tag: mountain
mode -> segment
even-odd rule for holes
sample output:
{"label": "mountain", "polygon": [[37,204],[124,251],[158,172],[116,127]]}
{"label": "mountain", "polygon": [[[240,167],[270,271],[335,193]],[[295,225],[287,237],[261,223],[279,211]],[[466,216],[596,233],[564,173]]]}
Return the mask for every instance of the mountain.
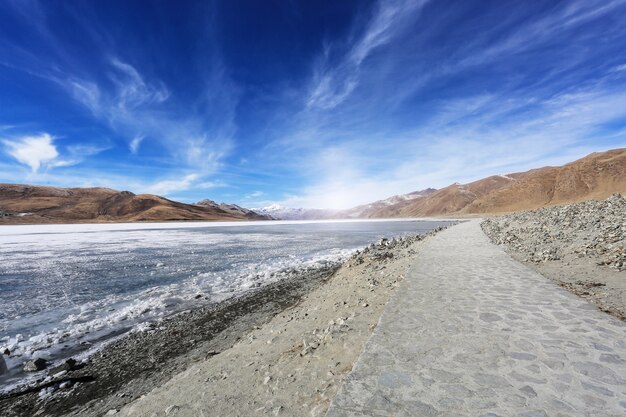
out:
{"label": "mountain", "polygon": [[[369,218],[373,213],[382,212],[387,212],[392,213],[409,204],[414,200],[429,196],[438,191],[432,187],[424,190],[411,192],[411,193],[393,196],[383,200],[379,200],[372,203],[355,207],[351,209],[341,211],[336,213],[335,217],[340,218]],[[391,213],[390,217],[395,217]]]}
{"label": "mountain", "polygon": [[269,206],[261,208],[253,208],[254,211],[260,214],[266,215],[278,220],[318,220],[335,218],[334,216],[339,212],[336,210],[315,209],[293,208],[289,208],[283,207],[277,204],[274,204]]}
{"label": "mountain", "polygon": [[297,220],[349,218],[381,218],[451,216],[482,214],[503,213],[594,199],[604,199],[614,193],[626,193],[626,149],[617,149],[604,152],[593,153],[581,159],[559,167],[545,167],[519,173],[492,176],[465,184],[456,183],[438,190],[431,188],[402,195],[398,195],[347,210],[291,209],[275,205],[259,209],[247,209],[233,204],[217,203],[211,200],[204,200],[194,204],[185,204],[154,195],[146,194],[136,195],[127,191],[120,191],[104,188],[63,188],[10,184],[0,184],[0,224],[40,223],[110,222],[191,220],[266,220],[270,219]]}
{"label": "mountain", "polygon": [[144,194],[137,195],[127,191],[118,191],[106,188],[65,188],[12,184],[0,184],[0,224],[73,223],[152,221],[175,221],[192,220],[201,221],[210,220],[215,221],[259,219],[268,219],[267,217],[213,207],[180,203],[156,195]]}
{"label": "mountain", "polygon": [[498,190],[479,200],[473,202],[464,210],[469,213],[509,212],[570,203],[593,199],[604,199],[615,193],[626,194],[626,148],[594,153],[583,158],[560,167],[545,167],[514,175],[515,179],[508,187]]}
{"label": "mountain", "polygon": [[373,208],[362,213],[360,217],[373,218],[434,216],[503,213],[531,209],[592,199],[604,199],[614,193],[626,193],[626,149],[616,149],[604,152],[593,153],[583,158],[559,167],[545,167],[531,170],[526,172],[492,176],[466,184],[453,184],[422,198],[399,202],[383,207]]}
{"label": "mountain", "polygon": [[207,199],[194,203],[198,206],[220,210],[232,214],[242,216],[250,220],[265,220],[272,219],[271,216],[260,214],[250,209],[244,208],[235,204],[219,203],[219,204],[212,200]]}

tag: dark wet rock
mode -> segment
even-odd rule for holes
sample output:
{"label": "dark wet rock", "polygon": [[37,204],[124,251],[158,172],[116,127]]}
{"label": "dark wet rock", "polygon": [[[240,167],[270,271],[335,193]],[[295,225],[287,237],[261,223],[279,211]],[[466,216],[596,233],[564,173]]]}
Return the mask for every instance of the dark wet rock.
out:
{"label": "dark wet rock", "polygon": [[59,365],[49,369],[48,374],[49,375],[54,375],[64,371],[70,371],[76,368],[76,364],[77,364],[76,360],[69,358]]}
{"label": "dark wet rock", "polygon": [[6,363],[3,356],[1,354],[0,356],[0,375],[3,375],[7,373],[8,371]]}
{"label": "dark wet rock", "polygon": [[27,372],[34,372],[42,370],[46,368],[47,366],[47,361],[42,358],[38,358],[27,362],[24,366],[24,371]]}

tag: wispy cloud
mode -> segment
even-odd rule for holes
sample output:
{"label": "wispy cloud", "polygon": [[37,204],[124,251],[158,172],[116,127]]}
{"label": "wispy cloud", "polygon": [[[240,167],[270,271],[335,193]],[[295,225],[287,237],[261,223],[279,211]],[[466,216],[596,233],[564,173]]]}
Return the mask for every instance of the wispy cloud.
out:
{"label": "wispy cloud", "polygon": [[[189,31],[143,37],[144,29],[163,27],[164,6],[132,27],[122,26],[111,32],[108,18],[89,5],[68,7],[53,13],[46,2],[14,2],[6,8],[19,34],[12,36],[13,25],[0,26],[0,72],[9,79],[23,80],[30,75],[29,90],[42,96],[35,99],[16,89],[10,94],[23,100],[29,114],[16,105],[1,115],[0,125],[2,178],[79,185],[100,184],[133,191],[182,196],[226,195],[244,202],[279,201],[284,205],[312,207],[346,207],[430,186],[441,187],[455,181],[469,181],[483,176],[567,161],[594,150],[626,144],[626,74],[623,47],[626,43],[626,0],[575,0],[553,3],[458,2],[453,5],[417,0],[383,0],[360,4],[352,11],[346,6],[331,9],[332,18],[320,20],[304,12],[308,6],[294,3],[289,29],[278,20],[271,30],[294,30],[294,42],[275,43],[274,32],[249,33],[244,29],[233,38],[227,27],[229,7],[183,6]],[[33,136],[33,132],[50,132],[50,143],[24,152],[25,144],[15,147],[5,144]],[[258,39],[273,47],[271,53],[256,55],[247,47]],[[176,47],[181,39],[189,40],[183,53]],[[84,35],[80,42],[70,42],[76,31]],[[38,111],[44,104],[50,113]]]}
{"label": "wispy cloud", "polygon": [[509,97],[497,95],[469,97],[444,102],[436,116],[422,126],[407,131],[376,132],[336,145],[313,151],[293,161],[308,180],[308,185],[275,201],[284,206],[318,208],[346,208],[380,199],[429,187],[442,187],[457,181],[467,182],[491,175],[521,171],[545,165],[564,164],[594,151],[615,147],[626,146],[626,132],[605,131],[604,125],[626,118],[626,93],[594,88],[588,88],[539,100],[523,96]]}
{"label": "wispy cloud", "polygon": [[124,110],[146,104],[161,103],[168,99],[170,93],[162,82],[155,85],[146,84],[143,78],[135,68],[131,65],[121,61],[117,58],[113,58],[111,61],[112,66],[118,70],[118,73],[113,75],[112,79],[117,86],[117,95],[118,107]]}
{"label": "wispy cloud", "polygon": [[626,64],[621,64],[623,65],[614,66],[612,70],[615,72],[619,72],[626,71]]}
{"label": "wispy cloud", "polygon": [[[528,169],[545,164],[562,164],[596,150],[626,145],[624,130],[604,127],[613,124],[619,126],[626,116],[626,98],[624,86],[614,84],[624,62],[617,53],[591,47],[610,39],[624,39],[623,25],[602,23],[604,18],[626,8],[625,1],[574,1],[539,10],[524,4],[515,5],[515,11],[484,23],[469,5],[433,13],[436,3],[408,2],[386,2],[382,0],[372,18],[363,25],[361,35],[338,40],[325,47],[320,58],[313,65],[313,81],[302,89],[308,99],[285,133],[268,147],[276,161],[298,175],[306,185],[285,190],[283,197],[273,200],[287,206],[344,208],[431,186],[441,187],[456,181],[466,182],[488,175]],[[601,33],[592,25],[602,25]],[[468,22],[463,14],[473,15]]]}
{"label": "wispy cloud", "polygon": [[144,140],[145,136],[141,135],[136,135],[138,136],[133,137],[129,145],[129,148],[132,154],[137,154],[138,151],[142,141]]}
{"label": "wispy cloud", "polygon": [[85,142],[85,143],[69,145],[66,148],[70,155],[77,158],[83,158],[96,155],[111,148],[109,146],[105,146],[98,144],[92,144]]}
{"label": "wispy cloud", "polygon": [[189,174],[179,179],[162,180],[154,183],[146,187],[145,192],[153,194],[162,195],[167,195],[173,193],[180,192],[186,190],[199,178],[198,174]]}
{"label": "wispy cloud", "polygon": [[[110,80],[116,87],[111,91],[107,91],[95,82],[74,78],[61,82],[68,92],[80,103],[93,112],[95,116],[105,121],[120,134],[133,136],[128,146],[132,154],[136,154],[145,137],[149,136],[169,150],[172,159],[199,171],[203,175],[209,175],[218,169],[220,161],[232,148],[233,136],[236,129],[234,125],[234,109],[236,105],[236,94],[226,79],[216,75],[207,91],[206,100],[220,110],[215,112],[224,116],[217,122],[217,115],[204,115],[192,113],[179,117],[180,111],[164,107],[170,95],[166,86],[160,80],[146,81],[135,67],[114,57],[110,63],[116,71],[111,73]],[[213,102],[216,94],[220,95],[221,102]],[[215,121],[207,126],[209,120]]]}
{"label": "wispy cloud", "polygon": [[236,131],[235,112],[238,100],[238,91],[229,78],[228,71],[221,61],[219,46],[214,41],[213,26],[204,19],[203,35],[207,41],[198,60],[205,63],[192,70],[199,72],[205,71],[200,78],[192,80],[196,86],[193,104],[176,96],[172,101],[172,91],[159,76],[152,61],[141,59],[145,51],[138,52],[131,46],[117,42],[106,26],[81,15],[80,10],[93,19],[95,11],[88,6],[66,9],[70,24],[84,36],[83,42],[95,51],[88,59],[81,56],[80,49],[68,46],[62,30],[54,26],[50,11],[46,4],[35,2],[16,2],[7,6],[7,13],[28,27],[29,36],[45,47],[39,55],[25,47],[27,43],[13,37],[0,37],[0,51],[5,58],[0,58],[0,66],[25,73],[60,86],[74,101],[88,110],[95,119],[105,124],[121,137],[130,138],[125,146],[136,155],[144,137],[150,138],[152,153],[157,147],[162,159],[167,158],[169,164],[197,172],[203,176],[211,176],[220,166],[221,160],[232,150]]}
{"label": "wispy cloud", "polygon": [[375,49],[382,46],[391,41],[397,32],[406,29],[405,23],[415,18],[415,13],[426,4],[428,0],[385,0],[377,3],[376,11],[357,40],[349,47],[347,52],[336,59],[332,46],[328,46],[316,66],[306,105],[310,108],[332,109],[345,100],[358,85],[362,63]]}

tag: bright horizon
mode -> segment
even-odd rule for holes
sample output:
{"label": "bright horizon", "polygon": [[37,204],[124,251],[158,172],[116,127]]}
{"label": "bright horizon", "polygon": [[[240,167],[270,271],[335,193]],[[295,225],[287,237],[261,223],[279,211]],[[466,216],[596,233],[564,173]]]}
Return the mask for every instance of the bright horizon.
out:
{"label": "bright horizon", "polygon": [[161,195],[180,201],[195,202],[206,198],[251,207],[271,205],[311,208],[347,208],[404,193],[549,165],[562,165],[593,152],[626,146],[626,1],[575,0],[571,1],[501,2],[470,1],[450,3],[415,0],[376,1],[264,2],[159,2],[147,7],[145,2],[70,2],[4,1],[0,5],[0,182],[76,187],[98,186]]}

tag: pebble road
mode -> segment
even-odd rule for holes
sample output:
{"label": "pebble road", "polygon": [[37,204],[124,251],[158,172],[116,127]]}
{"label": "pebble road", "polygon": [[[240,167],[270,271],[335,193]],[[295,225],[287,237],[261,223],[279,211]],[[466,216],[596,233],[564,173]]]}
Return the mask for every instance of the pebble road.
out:
{"label": "pebble road", "polygon": [[413,267],[386,307],[379,324],[354,368],[327,413],[327,417],[383,416],[388,417],[465,416],[469,417],[626,416],[626,324],[604,313],[508,256],[502,249],[489,242],[476,220],[452,227],[433,237],[419,254]]}

